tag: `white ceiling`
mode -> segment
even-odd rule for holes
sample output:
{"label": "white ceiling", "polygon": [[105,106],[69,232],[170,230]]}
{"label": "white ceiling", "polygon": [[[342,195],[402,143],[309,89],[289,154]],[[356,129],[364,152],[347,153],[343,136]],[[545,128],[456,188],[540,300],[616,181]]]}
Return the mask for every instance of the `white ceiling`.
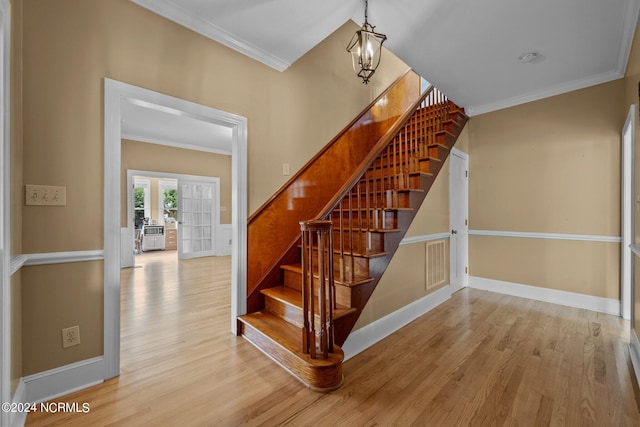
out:
{"label": "white ceiling", "polygon": [[[369,22],[388,36],[387,47],[472,115],[507,107],[623,77],[640,10],[640,0],[371,0],[369,6]],[[320,1],[278,0],[130,0],[165,17],[282,71],[350,19],[361,25],[364,17],[364,0],[324,0]],[[519,63],[518,56],[529,51],[540,52],[539,60],[527,64]],[[345,61],[351,60],[345,51]]]}
{"label": "white ceiling", "polygon": [[232,129],[183,112],[135,100],[122,100],[121,105],[121,136],[126,139],[172,146],[180,148],[191,149],[227,155],[231,155]]}

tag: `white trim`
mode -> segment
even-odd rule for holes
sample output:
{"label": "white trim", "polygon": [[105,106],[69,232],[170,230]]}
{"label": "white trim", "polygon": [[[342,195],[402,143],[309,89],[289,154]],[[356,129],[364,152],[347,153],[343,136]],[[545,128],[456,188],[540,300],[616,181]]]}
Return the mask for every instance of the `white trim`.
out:
{"label": "white trim", "polygon": [[436,240],[449,239],[450,237],[449,232],[443,232],[441,233],[437,233],[425,235],[421,235],[408,237],[403,238],[399,244],[400,245],[405,245],[418,243],[432,241]]}
{"label": "white trim", "polygon": [[168,181],[165,179],[169,179],[169,177],[163,177],[158,179],[158,204],[159,216],[158,220],[160,224],[165,225],[164,214],[164,190],[177,190],[177,180]]}
{"label": "white trim", "polygon": [[[11,46],[10,42],[11,26],[11,6],[9,0],[0,0],[0,7],[0,147],[0,190],[3,194],[0,211],[0,275],[1,279],[0,306],[0,402],[10,402],[11,394],[11,298],[11,174],[11,148],[10,115],[11,111],[10,96],[10,68]],[[0,412],[0,425],[8,425],[9,419],[9,414]]]}
{"label": "white trim", "polygon": [[622,239],[618,236],[591,235],[571,234],[548,233],[528,232],[499,231],[491,230],[469,230],[469,235],[480,236],[502,237],[519,238],[528,238],[543,239],[558,240],[581,241],[606,242],[609,243],[620,243]]}
{"label": "white trim", "polygon": [[533,286],[485,278],[470,275],[468,287],[483,290],[550,303],[578,308],[619,316],[620,312],[620,301],[618,300],[564,291]]}
{"label": "white trim", "polygon": [[345,361],[363,351],[428,312],[451,298],[451,287],[447,285],[361,328],[351,332],[349,336],[342,347],[345,357]]}
{"label": "white trim", "polygon": [[461,158],[465,160],[469,160],[469,154],[464,152],[459,149],[455,147],[453,147],[450,152],[451,155],[454,155]]}
{"label": "white trim", "polygon": [[491,103],[480,105],[468,105],[464,106],[466,114],[470,117],[523,104],[534,101],[566,93],[619,79],[624,77],[624,71],[613,70],[583,79],[575,80],[551,87]]}
{"label": "white trim", "polygon": [[103,356],[99,356],[74,363],[25,377],[23,378],[26,388],[26,402],[33,403],[37,403],[50,400],[103,382],[104,366],[105,362]]}
{"label": "white trim", "polygon": [[633,368],[636,377],[636,381],[640,384],[640,342],[638,339],[635,329],[631,327],[630,335],[630,339],[629,350]]}
{"label": "white trim", "polygon": [[181,112],[197,119],[226,126],[232,129],[232,252],[231,333],[237,333],[237,316],[246,313],[247,216],[247,119],[244,117],[107,78],[104,81],[104,210],[104,351],[105,379],[119,375],[120,356],[120,255],[121,155],[121,102],[142,102],[163,108]]}
{"label": "white trim", "polygon": [[229,156],[233,153],[229,150],[225,150],[185,143],[166,139],[155,138],[151,138],[127,132],[122,132],[122,138],[125,139],[141,142],[175,147],[176,148],[207,152],[216,154],[227,155]]}
{"label": "white trim", "polygon": [[[26,394],[26,386],[23,378],[21,378],[11,401],[11,403],[16,404],[27,403]],[[20,427],[25,425],[28,412],[23,411],[21,412],[11,412],[9,419],[9,426],[14,427]]]}
{"label": "white trim", "polygon": [[10,275],[12,276],[23,267],[28,260],[28,255],[22,254],[11,257],[10,264]]}
{"label": "white trim", "polygon": [[624,19],[622,33],[622,38],[618,55],[617,67],[616,69],[623,78],[625,74],[637,26],[640,21],[640,2],[637,0],[628,0],[626,4],[626,9],[624,15]]}
{"label": "white trim", "polygon": [[289,62],[266,51],[248,42],[237,37],[225,30],[211,23],[192,15],[168,0],[130,0],[134,3],[183,26],[221,44],[237,51],[279,71],[284,71],[291,65]]}
{"label": "white trim", "polygon": [[23,254],[27,259],[24,265],[27,266],[55,264],[92,261],[97,260],[104,260],[104,250],[88,250],[86,251],[79,251],[59,252],[43,253]]}
{"label": "white trim", "polygon": [[[143,218],[151,219],[151,182],[149,179],[145,179],[141,177],[138,177],[133,180],[133,188],[142,188],[144,195],[144,204],[143,208],[144,212]],[[128,211],[127,216],[127,221],[130,219],[128,215],[133,213]],[[135,195],[131,198],[135,201]],[[133,210],[135,211],[135,206],[133,206]]]}
{"label": "white trim", "polygon": [[626,121],[622,129],[621,136],[621,243],[620,269],[621,315],[626,320],[631,320],[632,306],[632,283],[633,269],[632,254],[629,247],[633,241],[633,237],[635,234],[634,219],[634,196],[635,192],[634,179],[635,174],[633,165],[634,161],[634,149],[636,116],[636,105],[632,104],[629,109]]}
{"label": "white trim", "polygon": [[24,266],[54,264],[91,261],[104,259],[104,251],[100,250],[93,250],[89,251],[81,251],[59,252],[41,253],[23,254],[17,255],[12,257],[10,263],[10,275],[14,274]]}

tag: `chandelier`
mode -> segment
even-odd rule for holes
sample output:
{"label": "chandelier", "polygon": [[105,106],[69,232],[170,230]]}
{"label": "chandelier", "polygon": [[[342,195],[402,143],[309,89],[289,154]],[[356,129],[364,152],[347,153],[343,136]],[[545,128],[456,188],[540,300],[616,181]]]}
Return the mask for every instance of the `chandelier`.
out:
{"label": "chandelier", "polygon": [[363,83],[367,84],[375,72],[380,62],[382,45],[387,38],[384,34],[374,32],[375,26],[368,23],[368,0],[365,0],[365,20],[361,29],[356,31],[346,50],[352,55],[352,61],[353,69],[357,76],[363,79]]}

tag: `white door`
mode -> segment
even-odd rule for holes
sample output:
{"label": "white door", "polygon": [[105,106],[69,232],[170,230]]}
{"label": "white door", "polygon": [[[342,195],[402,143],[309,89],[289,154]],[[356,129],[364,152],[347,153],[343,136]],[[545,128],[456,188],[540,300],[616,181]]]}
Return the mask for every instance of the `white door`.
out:
{"label": "white door", "polygon": [[450,216],[450,284],[454,292],[468,285],[468,171],[468,155],[454,148],[449,158],[450,162],[449,167],[449,194]]}
{"label": "white door", "polygon": [[621,197],[622,203],[621,209],[622,213],[621,276],[621,316],[625,319],[631,319],[632,313],[632,291],[631,291],[633,272],[633,257],[630,246],[634,243],[634,169],[633,165],[634,153],[634,133],[636,113],[636,106],[632,105],[629,111],[627,120],[622,131],[622,181],[621,185],[622,193]]}
{"label": "white door", "polygon": [[218,191],[218,183],[214,180],[209,181],[185,179],[178,178],[178,253],[179,259],[185,259],[216,255],[215,235],[216,228],[219,196]]}

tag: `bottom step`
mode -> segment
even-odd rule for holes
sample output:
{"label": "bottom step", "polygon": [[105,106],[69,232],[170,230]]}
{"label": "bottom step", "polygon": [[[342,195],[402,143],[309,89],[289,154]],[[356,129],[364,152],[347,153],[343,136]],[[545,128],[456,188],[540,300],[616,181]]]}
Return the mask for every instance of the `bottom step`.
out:
{"label": "bottom step", "polygon": [[326,392],[338,389],[343,383],[342,366],[344,354],[341,348],[334,344],[334,353],[330,353],[327,359],[320,358],[313,359],[302,352],[302,334],[299,328],[267,312],[258,312],[245,315],[239,317],[239,330],[244,337],[312,390],[320,392]]}

